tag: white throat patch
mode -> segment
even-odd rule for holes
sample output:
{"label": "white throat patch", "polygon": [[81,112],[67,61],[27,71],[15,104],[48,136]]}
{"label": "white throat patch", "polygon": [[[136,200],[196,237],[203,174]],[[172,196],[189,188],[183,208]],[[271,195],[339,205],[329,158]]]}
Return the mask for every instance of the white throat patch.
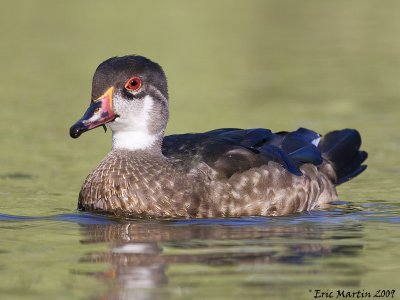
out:
{"label": "white throat patch", "polygon": [[148,126],[151,117],[150,114],[154,105],[154,99],[148,95],[142,100],[143,105],[139,111],[128,111],[120,117],[116,118],[114,122],[108,124],[112,131],[112,148],[115,149],[142,150],[149,148],[158,140],[161,133],[157,134],[153,134],[149,133]]}

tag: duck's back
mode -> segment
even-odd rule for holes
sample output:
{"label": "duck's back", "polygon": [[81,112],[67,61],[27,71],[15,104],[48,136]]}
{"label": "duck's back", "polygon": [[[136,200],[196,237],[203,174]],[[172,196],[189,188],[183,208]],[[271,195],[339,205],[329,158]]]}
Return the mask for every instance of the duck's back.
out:
{"label": "duck's back", "polygon": [[[244,129],[224,128],[203,133],[171,135],[164,138],[162,147],[162,151],[165,156],[180,159],[188,164],[194,164],[202,160],[217,171],[219,175],[228,178],[236,173],[240,173],[251,168],[262,166],[275,161],[291,174],[302,176],[301,166],[311,164],[318,167],[321,172],[329,176],[335,185],[340,184],[351,179],[365,170],[366,166],[362,165],[367,157],[367,153],[359,150],[361,145],[361,138],[359,132],[353,129],[347,129],[329,132],[324,137],[313,131],[304,128],[300,128],[292,132],[285,131],[274,133],[267,129]],[[327,170],[333,169],[333,172]]]}

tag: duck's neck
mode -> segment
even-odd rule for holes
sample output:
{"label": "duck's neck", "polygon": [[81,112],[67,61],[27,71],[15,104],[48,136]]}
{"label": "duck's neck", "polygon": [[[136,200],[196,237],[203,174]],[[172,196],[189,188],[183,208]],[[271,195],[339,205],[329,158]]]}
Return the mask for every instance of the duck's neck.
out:
{"label": "duck's neck", "polygon": [[132,151],[142,150],[145,151],[157,152],[161,152],[161,144],[163,136],[163,133],[153,134],[149,134],[148,132],[136,131],[112,131],[112,149],[117,150],[124,149]]}

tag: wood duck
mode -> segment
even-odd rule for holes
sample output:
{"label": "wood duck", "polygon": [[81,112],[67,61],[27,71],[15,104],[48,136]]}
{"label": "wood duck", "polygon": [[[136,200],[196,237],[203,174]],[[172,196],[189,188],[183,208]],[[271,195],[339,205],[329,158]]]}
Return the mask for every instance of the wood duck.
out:
{"label": "wood duck", "polygon": [[323,137],[311,130],[300,128],[292,132],[272,132],[267,129],[248,129],[226,128],[200,133],[193,133],[164,136],[169,114],[167,80],[162,68],[156,63],[142,56],[130,55],[110,58],[99,65],[93,78],[91,103],[83,117],[70,128],[71,138],[77,138],[84,132],[106,124],[112,131],[112,150],[86,178],[79,194],[78,209],[124,217],[147,218],[202,218],[256,216],[280,216],[317,209],[330,202],[337,200],[336,186],[351,179],[365,170],[366,166],[361,164],[367,159],[367,152],[360,151],[361,137],[357,130],[347,129],[329,132]]}

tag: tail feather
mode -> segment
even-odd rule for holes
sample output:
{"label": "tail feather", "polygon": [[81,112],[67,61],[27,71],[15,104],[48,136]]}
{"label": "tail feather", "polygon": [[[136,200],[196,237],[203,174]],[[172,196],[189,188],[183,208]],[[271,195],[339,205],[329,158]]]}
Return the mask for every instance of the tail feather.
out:
{"label": "tail feather", "polygon": [[337,185],[341,184],[360,174],[365,170],[367,166],[361,164],[366,160],[368,156],[367,152],[359,150],[361,145],[361,137],[358,131],[351,129],[342,129],[344,130],[332,131],[325,135],[321,140],[318,146],[322,153],[322,156],[333,163],[337,178]]}

